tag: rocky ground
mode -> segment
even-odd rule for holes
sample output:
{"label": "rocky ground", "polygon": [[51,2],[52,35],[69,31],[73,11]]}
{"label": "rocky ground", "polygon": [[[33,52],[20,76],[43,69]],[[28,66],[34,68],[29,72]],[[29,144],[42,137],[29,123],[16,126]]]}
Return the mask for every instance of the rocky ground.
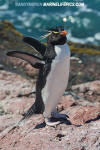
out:
{"label": "rocky ground", "polygon": [[[27,95],[29,93],[35,90],[35,84],[38,70],[33,69],[29,64],[25,62],[18,59],[13,59],[5,55],[7,51],[12,50],[10,49],[19,50],[21,47],[23,52],[28,49],[31,53],[33,50],[22,42],[23,35],[17,32],[15,28],[7,21],[3,21],[5,22],[0,22],[0,149],[3,150],[53,150],[51,149],[58,150],[100,150],[100,68],[100,57],[97,53],[97,51],[100,48],[96,46],[90,46],[85,45],[75,44],[69,45],[72,51],[72,55],[76,59],[71,58],[70,76],[68,88],[57,107],[58,111],[61,113],[65,113],[69,116],[68,120],[62,122],[58,125],[54,127],[49,127],[45,125],[44,120],[42,115],[35,115],[28,119],[16,129],[9,131],[22,117],[24,113],[34,102],[35,98],[35,94]],[[82,50],[94,53],[94,55],[81,54]],[[79,53],[74,53],[77,47]],[[16,42],[13,44],[11,43]]]}
{"label": "rocky ground", "polygon": [[72,91],[67,93],[67,95],[62,97],[62,99],[58,106],[58,111],[61,113],[65,113],[69,116],[68,121],[65,121],[55,127],[51,127],[45,126],[44,120],[42,115],[35,115],[30,118],[24,122],[21,126],[9,132],[13,125],[17,123],[21,119],[24,112],[34,103],[35,95],[28,96],[24,96],[20,97],[21,94],[26,94],[33,91],[34,87],[30,81],[14,73],[8,72],[4,70],[0,70],[0,113],[0,149],[5,150],[45,150],[49,149],[60,150],[90,150],[88,149],[95,150],[99,150],[100,148],[100,91],[100,82],[99,80],[87,83],[80,84],[78,85],[72,86]]}

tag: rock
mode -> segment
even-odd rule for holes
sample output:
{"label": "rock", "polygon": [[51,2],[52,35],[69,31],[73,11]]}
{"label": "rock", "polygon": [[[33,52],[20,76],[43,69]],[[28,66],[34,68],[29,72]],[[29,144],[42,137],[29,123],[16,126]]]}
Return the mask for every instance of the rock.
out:
{"label": "rock", "polygon": [[[79,150],[83,149],[83,148],[88,150],[91,149],[95,150],[100,148],[99,141],[100,143],[100,131],[99,133],[100,127],[100,122],[99,120],[94,122],[89,123],[82,126],[69,125],[63,124],[60,125],[55,128],[49,127],[45,127],[42,122],[43,122],[42,116],[41,115],[35,116],[30,119],[19,128],[12,131],[11,131],[4,136],[1,136],[4,134],[1,132],[0,148],[4,150],[6,150],[8,146],[10,150],[13,150],[18,149],[16,150],[25,149],[30,150],[34,149],[38,149],[40,150],[45,149],[45,150],[49,148],[49,149],[66,150],[66,146],[68,150],[72,149],[79,149]],[[7,127],[6,130],[7,132]]]}
{"label": "rock", "polygon": [[[2,133],[2,131],[3,131],[7,128],[13,125],[21,119],[21,115],[7,114],[3,114],[5,115],[1,115],[0,118],[0,133]],[[1,138],[1,137],[0,136],[0,138]]]}
{"label": "rock", "polygon": [[83,125],[83,124],[98,120],[100,119],[100,105],[98,106],[75,106],[71,108],[68,108],[66,111],[66,112],[68,115],[72,124],[77,125]]}
{"label": "rock", "polygon": [[19,98],[12,98],[11,101],[10,99],[8,104],[8,100],[4,100],[6,101],[3,103],[3,108],[5,113],[15,114],[19,114],[23,115],[32,105],[34,103],[34,99],[32,98],[28,98],[23,97]]}
{"label": "rock", "polygon": [[74,98],[70,95],[66,96],[63,96],[60,102],[57,107],[57,108],[59,112],[68,108],[69,107],[77,105],[77,103]]}
{"label": "rock", "polygon": [[6,98],[6,95],[5,91],[1,90],[0,91],[0,101]]}
{"label": "rock", "polygon": [[30,80],[25,79],[19,75],[5,71],[2,71],[0,75],[0,86],[1,84],[0,93],[0,101],[1,99],[0,105],[2,109],[0,109],[4,111],[4,113],[21,114],[23,114],[34,102],[34,98],[30,98],[24,97],[20,98],[18,97],[20,94],[25,95],[23,94],[27,94],[35,90],[35,85],[34,83],[29,81]]}
{"label": "rock", "polygon": [[[55,128],[47,126],[45,126],[44,119],[42,115],[34,115],[23,122],[19,127],[12,130],[11,130],[15,124],[19,122],[22,117],[23,113],[28,110],[29,107],[33,104],[34,100],[34,96],[30,97],[23,96],[21,97],[17,96],[21,93],[23,94],[31,92],[33,84],[28,79],[24,79],[24,78],[16,74],[10,72],[4,71],[2,71],[0,75],[0,84],[2,85],[0,91],[2,96],[3,92],[5,96],[4,96],[0,102],[0,108],[2,112],[0,116],[0,149],[7,150],[8,148],[11,150],[22,150],[26,149],[28,150],[37,149],[41,150],[45,149],[66,150],[66,146],[68,150],[74,149],[73,150],[79,149],[77,150],[85,149],[90,150],[93,150],[100,149],[100,113],[100,103],[95,102],[93,103],[89,101],[88,101],[81,97],[75,96],[74,92],[76,91],[77,94],[77,89],[81,87],[86,87],[90,90],[94,92],[95,90],[99,91],[99,81],[96,81],[78,85],[72,87],[73,91],[72,96],[70,91],[66,96],[62,97],[60,102],[58,106],[58,109],[60,113],[65,113],[69,116],[68,120],[64,121],[60,124],[55,127]],[[78,90],[78,94],[83,92],[83,97],[85,93],[83,88],[80,89],[82,90]],[[91,85],[95,85],[94,89],[93,87],[92,89]]]}
{"label": "rock", "polygon": [[[84,93],[88,91],[95,92],[98,94],[100,94],[100,81],[92,81],[94,82],[90,82],[82,84],[81,84],[74,86],[72,86],[72,90],[78,90],[79,92],[83,92]],[[91,94],[93,94],[92,92]]]}
{"label": "rock", "polygon": [[72,85],[72,90],[78,93],[76,94],[80,96],[81,96],[86,99],[92,102],[97,102],[95,101],[100,102],[100,81],[98,80],[96,81],[86,83],[73,86]]}

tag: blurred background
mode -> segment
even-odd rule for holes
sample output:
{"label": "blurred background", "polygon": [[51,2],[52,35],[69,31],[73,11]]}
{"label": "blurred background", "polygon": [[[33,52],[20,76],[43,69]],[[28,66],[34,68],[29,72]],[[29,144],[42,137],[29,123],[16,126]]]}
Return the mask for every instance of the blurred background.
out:
{"label": "blurred background", "polygon": [[[46,29],[47,30],[51,27],[59,25],[64,25],[66,30],[68,31],[68,40],[75,42],[86,43],[100,45],[100,0],[70,0],[61,0],[63,1],[55,0],[50,1],[48,0],[44,1],[38,0],[39,1],[27,0],[0,0],[0,20],[4,20],[6,19],[10,21],[17,29],[17,30],[26,35],[33,36],[40,39],[40,36],[44,34]],[[42,3],[43,5],[43,2],[75,2],[73,3],[79,2],[84,3],[84,6],[80,7],[71,6],[61,7],[46,7],[33,5],[33,3],[41,4]],[[20,6],[20,3],[32,3],[32,5],[28,6]]]}
{"label": "blurred background", "polygon": [[[67,38],[68,40],[68,44],[70,48],[71,52],[71,63],[70,72],[69,87],[76,84],[85,82],[89,81],[100,80],[100,23],[100,8],[99,6],[100,0],[50,0],[52,1],[46,0],[37,0],[39,1],[33,0],[0,0],[0,59],[1,69],[3,68],[9,70],[17,72],[22,75],[28,77],[33,77],[36,72],[37,76],[37,71],[33,68],[26,62],[22,60],[17,58],[7,57],[6,54],[9,51],[15,50],[20,51],[25,51],[31,53],[36,53],[36,50],[23,42],[23,36],[32,36],[44,42],[46,42],[41,37],[51,28],[55,26],[59,26],[63,25],[68,32]],[[50,5],[50,2],[56,4],[60,4],[64,2],[68,3],[70,6],[44,6],[44,4]],[[75,6],[77,4],[85,4],[81,6]]]}

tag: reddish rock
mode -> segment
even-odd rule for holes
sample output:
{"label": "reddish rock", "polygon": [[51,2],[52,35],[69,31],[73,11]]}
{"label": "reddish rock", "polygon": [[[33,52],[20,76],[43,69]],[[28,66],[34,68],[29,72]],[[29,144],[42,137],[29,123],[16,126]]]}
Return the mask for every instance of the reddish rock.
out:
{"label": "reddish rock", "polygon": [[24,125],[20,126],[20,128],[15,129],[4,136],[1,136],[0,144],[0,148],[4,150],[5,150],[9,147],[10,150],[28,150],[37,149],[41,150],[45,149],[46,150],[48,149],[53,150],[51,149],[58,150],[66,150],[66,147],[68,150],[73,149],[79,149],[79,150],[83,149],[83,148],[88,150],[91,149],[95,150],[100,148],[99,141],[100,143],[100,131],[99,133],[100,127],[100,121],[91,122],[91,123],[80,126],[61,124],[55,128],[49,127],[45,127],[42,125],[39,126],[43,120],[40,114],[39,116],[35,116],[28,120]]}
{"label": "reddish rock", "polygon": [[73,124],[78,125],[82,125],[86,123],[88,123],[92,121],[95,121],[100,119],[100,106],[75,106],[75,107],[67,109],[67,112],[69,116],[70,120],[72,123]]}
{"label": "reddish rock", "polygon": [[77,103],[74,98],[70,95],[66,96],[64,96],[62,97],[60,102],[57,107],[58,111],[61,111],[67,109],[67,108],[72,106],[77,105]]}
{"label": "reddish rock", "polygon": [[90,82],[77,85],[73,86],[72,85],[72,90],[77,93],[77,95],[82,97],[87,100],[91,102],[97,102],[95,101],[100,102],[100,81],[92,81],[94,82]]}
{"label": "reddish rock", "polygon": [[3,108],[5,112],[5,113],[20,114],[22,115],[23,114],[31,107],[34,102],[34,98],[30,98],[23,97],[19,98],[14,98],[10,100],[7,100],[6,102],[6,99],[4,105],[3,103]]}
{"label": "reddish rock", "polygon": [[[22,114],[33,104],[35,97],[35,96],[28,97],[22,96],[23,97],[18,97],[19,94],[26,94],[35,90],[34,89],[35,84],[33,84],[34,80],[31,82],[28,80],[16,74],[5,71],[2,70],[0,76],[0,84],[1,86],[0,91],[1,95],[5,94],[0,102],[0,108],[4,111],[0,117],[0,149],[5,150],[38,150],[36,149],[43,150],[53,150],[51,149],[58,150],[91,150],[89,149],[98,150],[100,149],[100,103],[94,101],[93,103],[85,99],[86,93],[85,91],[84,93],[84,88],[80,90],[78,90],[78,94],[77,94],[77,90],[78,88],[73,89],[74,93],[76,89],[76,95],[80,94],[80,98],[75,97],[72,95],[63,96],[58,106],[58,111],[59,109],[60,113],[65,113],[69,116],[68,120],[67,120],[53,128],[54,127],[49,127],[44,125],[44,119],[42,115],[34,115],[30,118],[24,121],[19,127],[14,129],[15,130],[11,130],[14,125],[19,122],[19,121],[22,117]],[[90,90],[88,90],[89,94],[93,96],[94,95],[90,92],[98,91],[99,93],[99,81],[94,81],[96,82],[92,82],[85,84],[82,85],[82,86],[86,87]],[[95,84],[95,88],[91,89],[91,85]],[[77,85],[80,87],[81,85]],[[71,124],[68,123],[70,122]]]}
{"label": "reddish rock", "polygon": [[0,133],[2,134],[3,131],[7,128],[13,125],[18,122],[21,118],[21,115],[5,114],[1,116],[0,117]]}
{"label": "reddish rock", "polygon": [[26,94],[30,92],[32,92],[32,89],[34,92],[35,83],[34,85],[32,80],[30,83],[30,81],[22,77],[21,76],[14,73],[9,72],[5,71],[1,71],[0,78],[0,86],[1,84],[0,91],[0,96],[3,96],[5,99],[7,96],[7,99],[13,98],[19,95],[20,94]]}
{"label": "reddish rock", "polygon": [[77,85],[73,86],[72,85],[72,90],[78,90],[79,92],[83,92],[84,93],[88,91],[92,91],[91,92],[92,95],[93,93],[92,92],[97,92],[95,93],[100,94],[100,81],[92,81],[94,82],[90,82]]}
{"label": "reddish rock", "polygon": [[6,94],[5,91],[1,90],[0,93],[0,101],[6,98]]}

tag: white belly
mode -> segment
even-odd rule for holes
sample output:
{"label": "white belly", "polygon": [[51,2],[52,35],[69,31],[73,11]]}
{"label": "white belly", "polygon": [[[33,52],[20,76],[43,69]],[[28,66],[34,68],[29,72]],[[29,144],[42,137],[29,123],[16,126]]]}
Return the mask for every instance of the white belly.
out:
{"label": "white belly", "polygon": [[51,69],[47,77],[46,84],[42,91],[42,95],[43,101],[45,105],[45,109],[44,114],[45,117],[50,117],[51,113],[52,112],[53,112],[57,105],[67,86],[69,74],[70,58],[70,51],[67,44],[63,44],[65,45],[59,45],[55,47],[55,50],[57,55],[54,60],[53,60],[51,65]]}

